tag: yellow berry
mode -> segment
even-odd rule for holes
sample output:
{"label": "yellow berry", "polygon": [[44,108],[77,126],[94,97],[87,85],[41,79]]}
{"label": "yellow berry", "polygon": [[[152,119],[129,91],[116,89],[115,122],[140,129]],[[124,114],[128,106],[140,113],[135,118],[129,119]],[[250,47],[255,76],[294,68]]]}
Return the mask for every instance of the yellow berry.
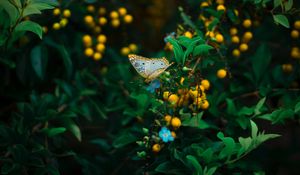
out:
{"label": "yellow berry", "polygon": [[216,0],[216,3],[219,4],[224,4],[224,0]]}
{"label": "yellow berry", "polygon": [[123,47],[121,50],[121,54],[125,56],[126,56],[130,53],[130,49],[127,47]]}
{"label": "yellow berry", "polygon": [[245,32],[243,36],[243,41],[246,42],[250,41],[253,37],[253,36],[252,32],[248,32],[250,31],[246,32]]}
{"label": "yellow berry", "polygon": [[227,71],[224,69],[219,69],[217,72],[217,77],[221,79],[225,78],[227,74]]}
{"label": "yellow berry", "polygon": [[90,47],[92,44],[92,37],[89,35],[84,35],[82,39],[83,42],[86,47]]}
{"label": "yellow berry", "polygon": [[104,15],[106,13],[106,9],[104,7],[100,7],[98,10],[98,12],[100,15]]}
{"label": "yellow berry", "polygon": [[137,45],[132,43],[133,44],[129,44],[129,48],[132,52],[136,52],[138,48]]}
{"label": "yellow berry", "polygon": [[107,39],[105,35],[103,34],[99,35],[98,34],[97,41],[100,43],[106,43]]}
{"label": "yellow berry", "polygon": [[300,20],[298,20],[294,22],[294,28],[300,30]]}
{"label": "yellow berry", "polygon": [[92,5],[88,5],[87,7],[87,11],[93,13],[91,12],[95,12],[95,7]]}
{"label": "yellow berry", "polygon": [[207,2],[202,2],[200,5],[200,7],[204,8],[202,7],[208,7],[209,5],[209,3]]}
{"label": "yellow berry", "polygon": [[71,11],[69,9],[65,9],[63,12],[63,16],[66,18],[69,18],[71,15]]}
{"label": "yellow berry", "polygon": [[61,12],[59,8],[55,8],[53,11],[53,15],[56,16],[60,15]]}
{"label": "yellow berry", "polygon": [[232,36],[231,41],[233,42],[231,43],[237,44],[241,41],[240,40],[238,36]]}
{"label": "yellow berry", "polygon": [[105,45],[102,43],[100,43],[96,45],[96,49],[97,51],[102,53],[102,51],[103,53],[105,49]]}
{"label": "yellow berry", "polygon": [[127,14],[127,9],[123,7],[120,7],[118,10],[119,14],[122,16],[123,16]]}
{"label": "yellow berry", "polygon": [[101,26],[102,24],[102,26],[106,24],[107,23],[107,19],[104,17],[100,17],[98,21]]}
{"label": "yellow berry", "polygon": [[232,55],[237,58],[240,57],[240,51],[238,49],[234,49],[232,52]]}
{"label": "yellow berry", "polygon": [[300,52],[298,47],[293,47],[291,51],[291,57],[296,59],[300,59]]}
{"label": "yellow berry", "polygon": [[166,115],[164,118],[165,121],[169,124],[172,118],[170,115]]}
{"label": "yellow berry", "polygon": [[56,23],[53,24],[52,28],[55,30],[59,30],[61,26],[60,25],[60,24],[56,22]]}
{"label": "yellow berry", "polygon": [[238,32],[237,28],[233,27],[234,28],[230,28],[230,35],[232,35],[232,36],[237,34]]}
{"label": "yellow berry", "polygon": [[205,110],[208,109],[209,105],[209,102],[207,100],[203,100],[201,105],[201,109]]}
{"label": "yellow berry", "polygon": [[84,54],[88,57],[89,57],[93,56],[94,52],[95,51],[91,48],[86,48],[84,52]]}
{"label": "yellow berry", "polygon": [[119,16],[118,12],[114,11],[111,11],[110,13],[110,17],[113,19],[115,19],[119,17]]}
{"label": "yellow berry", "polygon": [[198,90],[194,90],[190,89],[189,91],[189,95],[193,98],[197,98],[198,96]]}
{"label": "yellow berry", "polygon": [[283,72],[287,73],[291,73],[293,69],[293,68],[292,64],[283,64],[282,67]]}
{"label": "yellow berry", "polygon": [[92,16],[90,15],[88,15],[84,17],[84,21],[86,24],[90,24],[94,22],[94,20]]}
{"label": "yellow berry", "polygon": [[201,82],[201,85],[205,88],[203,89],[208,90],[210,87],[210,83],[207,79],[203,79]]}
{"label": "yellow berry", "polygon": [[173,138],[176,138],[176,133],[173,131],[171,131],[171,134]]}
{"label": "yellow berry", "polygon": [[184,36],[186,36],[188,38],[192,38],[193,36],[193,35],[190,31],[186,31],[184,34]]}
{"label": "yellow berry", "polygon": [[94,33],[100,33],[101,31],[101,27],[99,26],[95,26],[93,29]]}
{"label": "yellow berry", "polygon": [[217,39],[215,40],[219,43],[222,43],[224,40],[224,38],[222,34],[217,34],[215,38]]}
{"label": "yellow berry", "polygon": [[295,39],[299,38],[299,31],[295,30],[292,30],[291,33],[291,37]]}
{"label": "yellow berry", "polygon": [[252,21],[249,19],[247,19],[243,21],[243,26],[246,28],[250,28],[252,24]]}
{"label": "yellow berry", "polygon": [[243,52],[247,51],[248,49],[248,45],[246,43],[242,43],[239,47],[240,51]]}
{"label": "yellow berry", "polygon": [[130,15],[125,15],[124,18],[124,22],[127,23],[131,23],[133,21],[133,17]]}
{"label": "yellow berry", "polygon": [[60,25],[63,27],[65,27],[67,25],[68,21],[68,19],[64,18],[63,17],[60,21]]}
{"label": "yellow berry", "polygon": [[158,144],[154,144],[152,147],[152,151],[155,153],[157,153],[161,150],[161,146]]}
{"label": "yellow berry", "polygon": [[181,125],[181,120],[177,117],[173,117],[171,120],[171,125],[175,128],[179,128]]}
{"label": "yellow berry", "polygon": [[111,22],[111,24],[114,28],[119,27],[120,23],[120,20],[116,19],[113,19]]}
{"label": "yellow berry", "polygon": [[210,38],[214,38],[215,36],[214,32],[210,31],[207,31],[206,36],[209,36]]}
{"label": "yellow berry", "polygon": [[164,100],[168,100],[168,99],[171,94],[169,91],[164,91],[163,94],[163,98]]}
{"label": "yellow berry", "polygon": [[173,94],[169,96],[168,99],[168,100],[171,104],[176,106],[179,99],[179,97],[175,94]]}
{"label": "yellow berry", "polygon": [[93,59],[96,61],[100,60],[102,58],[102,54],[98,52],[95,52],[93,56]]}
{"label": "yellow berry", "polygon": [[217,8],[218,11],[225,11],[226,9],[227,8],[223,5],[218,5]]}

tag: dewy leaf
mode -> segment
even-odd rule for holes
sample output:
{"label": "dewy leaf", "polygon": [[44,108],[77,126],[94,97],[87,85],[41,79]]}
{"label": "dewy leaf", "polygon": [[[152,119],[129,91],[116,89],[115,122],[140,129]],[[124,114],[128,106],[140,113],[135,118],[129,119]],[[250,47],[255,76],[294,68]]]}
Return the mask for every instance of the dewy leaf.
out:
{"label": "dewy leaf", "polygon": [[202,175],[203,173],[202,167],[196,158],[197,157],[195,157],[192,155],[187,155],[186,158],[189,163],[195,168],[195,173],[192,173],[198,175]]}
{"label": "dewy leaf", "polygon": [[172,38],[168,38],[167,41],[171,43],[173,45],[173,49],[176,62],[180,64],[183,58],[183,51],[182,47],[178,44],[177,40],[176,40]]}
{"label": "dewy leaf", "polygon": [[278,14],[280,15],[273,15],[273,18],[276,23],[278,23],[287,28],[290,28],[289,22],[287,17],[284,15]]}
{"label": "dewy leaf", "polygon": [[39,36],[40,39],[42,39],[42,34],[43,32],[42,27],[38,24],[34,22],[30,21],[23,21],[17,25],[15,29],[16,32],[26,31],[30,31],[34,33]]}

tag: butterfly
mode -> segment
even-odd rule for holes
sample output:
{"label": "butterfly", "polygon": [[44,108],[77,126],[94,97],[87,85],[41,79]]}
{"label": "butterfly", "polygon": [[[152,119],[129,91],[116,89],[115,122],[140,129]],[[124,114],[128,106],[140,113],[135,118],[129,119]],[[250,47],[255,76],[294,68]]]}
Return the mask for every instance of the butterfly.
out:
{"label": "butterfly", "polygon": [[162,73],[170,66],[174,63],[172,63],[170,64],[168,60],[165,58],[148,58],[140,56],[133,54],[129,54],[131,55],[128,55],[129,60],[135,69],[142,77],[146,78],[145,82],[150,82],[156,78]]}

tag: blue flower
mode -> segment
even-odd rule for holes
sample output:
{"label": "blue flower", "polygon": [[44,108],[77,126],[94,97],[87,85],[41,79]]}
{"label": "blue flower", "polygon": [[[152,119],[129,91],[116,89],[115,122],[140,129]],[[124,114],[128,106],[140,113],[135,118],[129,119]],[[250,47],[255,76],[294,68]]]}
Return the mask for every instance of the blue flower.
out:
{"label": "blue flower", "polygon": [[170,130],[165,127],[162,127],[160,131],[159,132],[159,136],[162,140],[162,141],[166,143],[170,141],[174,141],[174,137],[172,135]]}
{"label": "blue flower", "polygon": [[150,84],[150,85],[145,89],[151,93],[154,93],[156,89],[160,87],[161,84],[159,80],[153,80]]}

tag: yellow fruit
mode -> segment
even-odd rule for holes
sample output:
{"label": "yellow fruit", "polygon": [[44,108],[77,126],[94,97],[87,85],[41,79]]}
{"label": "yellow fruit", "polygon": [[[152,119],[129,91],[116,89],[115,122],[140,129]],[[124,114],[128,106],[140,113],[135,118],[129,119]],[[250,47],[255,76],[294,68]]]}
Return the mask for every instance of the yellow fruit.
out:
{"label": "yellow fruit", "polygon": [[114,11],[111,11],[110,13],[110,17],[113,19],[115,19],[119,17],[119,16],[118,12]]}
{"label": "yellow fruit", "polygon": [[232,55],[237,58],[240,57],[240,51],[238,49],[234,49],[232,52]]}
{"label": "yellow fruit", "polygon": [[116,19],[113,19],[111,22],[112,27],[116,28],[120,26],[120,20]]}
{"label": "yellow fruit", "polygon": [[60,24],[56,22],[56,23],[53,24],[52,28],[55,30],[59,30],[61,28]]}
{"label": "yellow fruit", "polygon": [[239,47],[240,51],[243,52],[247,51],[248,49],[248,45],[246,43],[242,43]]}
{"label": "yellow fruit", "polygon": [[96,45],[96,50],[101,53],[103,53],[105,50],[105,45],[102,43],[100,43]]}
{"label": "yellow fruit", "polygon": [[92,5],[88,5],[87,7],[87,11],[93,13],[91,12],[95,12],[95,7]]}
{"label": "yellow fruit", "polygon": [[91,48],[86,48],[84,52],[84,54],[88,57],[89,57],[93,56],[94,52],[95,51]]}
{"label": "yellow fruit", "polygon": [[175,128],[179,128],[181,125],[181,120],[177,117],[173,117],[171,120],[171,125]]}
{"label": "yellow fruit", "polygon": [[173,105],[176,105],[179,99],[179,97],[175,94],[173,94],[168,97],[168,101]]}
{"label": "yellow fruit", "polygon": [[92,16],[90,15],[88,15],[84,17],[84,21],[86,24],[90,24],[94,22],[94,20]]}
{"label": "yellow fruit", "polygon": [[169,91],[164,91],[163,94],[163,98],[164,100],[168,100],[168,99],[171,94]]}
{"label": "yellow fruit", "polygon": [[224,69],[219,69],[217,72],[217,77],[221,79],[225,78],[227,74],[227,71]]}
{"label": "yellow fruit", "polygon": [[201,82],[201,85],[205,88],[203,89],[208,90],[210,87],[210,83],[207,79],[203,79]]}
{"label": "yellow fruit", "polygon": [[188,38],[192,38],[193,36],[193,35],[190,31],[186,31],[184,34],[184,36],[186,36]]}
{"label": "yellow fruit", "polygon": [[252,24],[252,21],[249,19],[247,19],[243,21],[243,26],[246,28],[250,28]]}
{"label": "yellow fruit", "polygon": [[253,36],[252,32],[248,32],[250,31],[246,32],[245,32],[243,36],[243,41],[246,42],[250,41],[253,37]]}
{"label": "yellow fruit", "polygon": [[63,27],[65,27],[67,25],[68,21],[68,19],[64,18],[63,17],[60,21],[60,25]]}
{"label": "yellow fruit", "polygon": [[125,15],[124,18],[124,22],[127,23],[131,23],[133,21],[133,17],[130,15]]}
{"label": "yellow fruit", "polygon": [[291,51],[291,57],[296,59],[300,59],[300,52],[298,47],[293,47]]}
{"label": "yellow fruit", "polygon": [[217,11],[225,11],[226,9],[227,8],[223,5],[218,5],[217,7]]}
{"label": "yellow fruit", "polygon": [[169,124],[172,118],[170,115],[166,115],[164,118],[165,121]]}
{"label": "yellow fruit", "polygon": [[205,110],[209,108],[209,102],[207,100],[203,100],[201,105],[201,109]]}
{"label": "yellow fruit", "polygon": [[101,27],[99,26],[95,26],[93,29],[94,33],[100,33],[101,31]]}
{"label": "yellow fruit", "polygon": [[129,46],[129,48],[132,52],[136,52],[138,48],[136,44],[132,43],[133,44],[129,44],[128,48]]}
{"label": "yellow fruit", "polygon": [[292,30],[291,33],[291,37],[295,39],[299,38],[299,31],[295,30]]}
{"label": "yellow fruit", "polygon": [[105,35],[103,34],[99,35],[98,34],[97,41],[100,43],[106,43],[107,39]]}
{"label": "yellow fruit", "polygon": [[119,14],[122,16],[123,16],[127,14],[127,9],[123,7],[120,7],[118,10]]}
{"label": "yellow fruit", "polygon": [[215,36],[214,32],[210,31],[207,31],[206,36],[209,36],[210,38],[214,38]]}
{"label": "yellow fruit", "polygon": [[84,44],[86,47],[90,47],[92,44],[92,37],[89,35],[84,35],[82,38],[82,40]]}
{"label": "yellow fruit", "polygon": [[55,8],[53,11],[53,15],[56,16],[60,15],[61,12],[59,8]]}
{"label": "yellow fruit", "polygon": [[198,97],[198,92],[199,94],[198,90],[194,90],[190,89],[189,91],[189,95],[193,98],[194,98],[194,99]]}
{"label": "yellow fruit", "polygon": [[230,35],[232,35],[232,36],[237,34],[238,32],[237,28],[233,27],[234,28],[230,28]]}
{"label": "yellow fruit", "polygon": [[219,4],[224,4],[224,0],[216,0],[216,3]]}
{"label": "yellow fruit", "polygon": [[202,2],[200,5],[201,8],[208,7],[209,5],[209,3],[207,2]]}
{"label": "yellow fruit", "polygon": [[232,36],[231,41],[233,42],[231,43],[237,44],[241,41],[240,40],[238,36]]}
{"label": "yellow fruit", "polygon": [[104,15],[106,13],[106,9],[104,7],[100,7],[98,10],[98,12],[100,15]]}
{"label": "yellow fruit", "polygon": [[224,40],[224,38],[222,34],[217,34],[215,38],[217,39],[215,40],[219,43],[222,43]]}
{"label": "yellow fruit", "polygon": [[107,19],[104,17],[100,17],[98,20],[99,24],[103,26],[104,25],[107,23]]}
{"label": "yellow fruit", "polygon": [[298,30],[300,30],[300,20],[298,20],[294,22],[294,28]]}
{"label": "yellow fruit", "polygon": [[152,147],[152,151],[155,153],[157,153],[161,150],[161,146],[158,144],[154,144]]}
{"label": "yellow fruit", "polygon": [[195,88],[197,91],[199,90],[203,92],[204,90],[205,92],[205,89],[203,85],[196,85]]}
{"label": "yellow fruit", "polygon": [[63,12],[63,16],[66,18],[69,18],[71,15],[71,11],[69,9],[65,9]]}
{"label": "yellow fruit", "polygon": [[121,54],[125,56],[126,56],[130,53],[130,49],[127,47],[123,47],[121,50]]}
{"label": "yellow fruit", "polygon": [[292,72],[293,68],[292,64],[282,64],[282,68],[283,72],[288,73]]}
{"label": "yellow fruit", "polygon": [[98,52],[95,52],[93,56],[93,59],[96,61],[100,60],[102,58],[102,54]]}
{"label": "yellow fruit", "polygon": [[176,138],[176,133],[173,131],[171,131],[171,134],[173,138]]}

